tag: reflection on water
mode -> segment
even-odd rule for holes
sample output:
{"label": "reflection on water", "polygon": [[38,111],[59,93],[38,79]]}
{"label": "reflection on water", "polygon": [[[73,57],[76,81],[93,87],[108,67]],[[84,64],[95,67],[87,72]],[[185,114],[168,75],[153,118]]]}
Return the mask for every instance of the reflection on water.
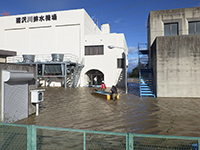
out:
{"label": "reflection on water", "polygon": [[45,88],[45,92],[44,101],[40,105],[40,111],[39,116],[31,116],[28,118],[21,120],[15,123],[22,124],[33,124],[41,126],[63,127],[65,128],[82,129],[103,131],[122,132],[140,133],[149,134],[175,135],[186,136],[200,136],[200,127],[199,129],[200,121],[199,117],[200,115],[200,99],[191,98],[140,98],[139,96],[138,83],[129,83],[129,93],[125,94],[124,90],[118,88],[120,95],[120,99],[115,101],[111,100],[106,100],[106,98],[91,94],[91,88],[63,89],[65,88]]}

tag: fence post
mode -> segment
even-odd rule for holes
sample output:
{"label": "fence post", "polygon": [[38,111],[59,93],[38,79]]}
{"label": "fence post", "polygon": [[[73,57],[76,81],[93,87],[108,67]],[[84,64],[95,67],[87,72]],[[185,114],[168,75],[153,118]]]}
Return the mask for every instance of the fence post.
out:
{"label": "fence post", "polygon": [[133,146],[133,134],[129,133],[126,133],[126,150],[133,150],[134,149]]}
{"label": "fence post", "polygon": [[36,128],[35,125],[27,125],[27,150],[36,150],[37,148],[36,146],[37,144]]}
{"label": "fence post", "polygon": [[83,146],[84,150],[86,150],[86,133],[84,131],[83,139],[84,143],[83,141],[84,145],[84,148]]}
{"label": "fence post", "polygon": [[133,150],[134,149],[133,144],[134,140],[133,142],[133,134],[129,133],[128,132],[129,142],[129,150]]}
{"label": "fence post", "polygon": [[198,150],[200,150],[200,138],[198,141]]}

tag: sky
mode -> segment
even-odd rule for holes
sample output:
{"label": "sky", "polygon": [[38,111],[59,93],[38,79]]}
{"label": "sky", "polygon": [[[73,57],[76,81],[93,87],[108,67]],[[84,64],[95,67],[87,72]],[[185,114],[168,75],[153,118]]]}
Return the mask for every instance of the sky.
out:
{"label": "sky", "polygon": [[11,15],[17,15],[24,14],[45,12],[66,10],[79,9],[84,8],[86,11],[98,26],[101,27],[101,24],[108,23],[110,24],[110,33],[124,33],[128,49],[128,57],[129,67],[128,72],[132,72],[132,70],[137,66],[138,62],[138,43],[147,43],[147,22],[148,16],[150,11],[170,9],[184,8],[189,7],[196,7],[200,6],[200,0],[0,0],[0,13],[7,12]]}

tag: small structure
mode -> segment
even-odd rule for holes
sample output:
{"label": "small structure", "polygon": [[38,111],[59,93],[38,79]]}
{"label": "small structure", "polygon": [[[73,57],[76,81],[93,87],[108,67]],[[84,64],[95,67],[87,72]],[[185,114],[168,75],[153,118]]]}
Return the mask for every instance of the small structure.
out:
{"label": "small structure", "polygon": [[59,86],[64,86],[65,88],[69,87],[71,88],[75,88],[78,86],[78,82],[80,77],[81,71],[84,66],[84,65],[77,62],[77,56],[71,54],[53,53],[50,58],[50,55],[34,55],[24,54],[23,57],[19,57],[19,56],[10,58],[12,59],[14,58],[20,60],[17,64],[23,64],[35,66],[36,68],[35,73],[36,71],[36,89],[40,86],[55,86],[56,83]]}
{"label": "small structure", "polygon": [[40,115],[39,114],[39,103],[43,101],[45,99],[43,98],[45,89],[37,89],[35,90],[31,90],[31,103],[35,103],[36,105],[36,116]]}
{"label": "small structure", "polygon": [[14,122],[21,119],[26,118],[28,117],[29,113],[29,86],[30,82],[34,79],[34,74],[26,71],[12,70],[2,70],[2,74],[1,93],[1,120],[4,122]]}
{"label": "small structure", "polygon": [[6,59],[7,57],[16,56],[17,52],[13,51],[4,50],[0,50],[0,62],[6,62]]}

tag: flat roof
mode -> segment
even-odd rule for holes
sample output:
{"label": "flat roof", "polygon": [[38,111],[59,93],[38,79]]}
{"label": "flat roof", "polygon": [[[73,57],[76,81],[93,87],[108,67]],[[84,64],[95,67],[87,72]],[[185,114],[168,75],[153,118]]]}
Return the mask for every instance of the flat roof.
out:
{"label": "flat roof", "polygon": [[15,51],[4,50],[0,50],[0,58],[5,58],[9,56],[16,56],[17,54],[17,52]]}

